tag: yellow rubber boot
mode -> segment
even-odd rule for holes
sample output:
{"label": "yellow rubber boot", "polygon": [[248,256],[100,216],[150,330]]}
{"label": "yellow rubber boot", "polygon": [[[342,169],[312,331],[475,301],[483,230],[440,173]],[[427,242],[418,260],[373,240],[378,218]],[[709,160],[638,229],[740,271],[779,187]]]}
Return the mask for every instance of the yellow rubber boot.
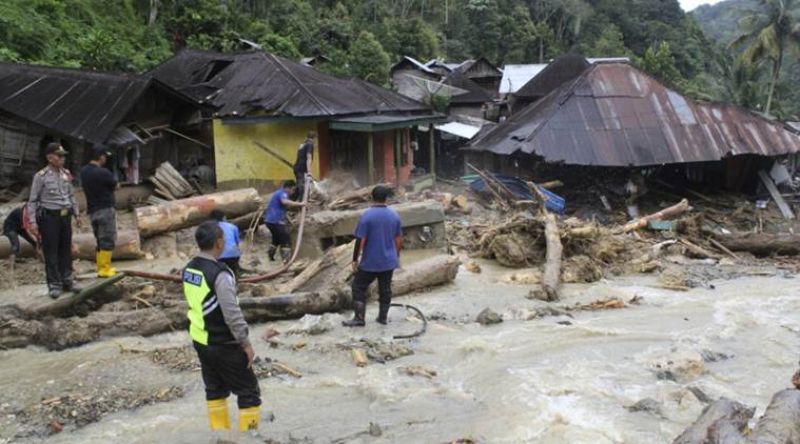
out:
{"label": "yellow rubber boot", "polygon": [[111,267],[112,251],[105,250],[101,250],[96,253],[97,271],[97,276],[104,278],[111,277],[116,275],[116,269]]}
{"label": "yellow rubber boot", "polygon": [[260,406],[254,406],[256,407],[251,407],[239,409],[239,430],[242,432],[258,429],[258,427],[260,420]]}
{"label": "yellow rubber boot", "polygon": [[212,431],[223,430],[230,430],[230,421],[227,402],[226,399],[207,400],[208,414]]}

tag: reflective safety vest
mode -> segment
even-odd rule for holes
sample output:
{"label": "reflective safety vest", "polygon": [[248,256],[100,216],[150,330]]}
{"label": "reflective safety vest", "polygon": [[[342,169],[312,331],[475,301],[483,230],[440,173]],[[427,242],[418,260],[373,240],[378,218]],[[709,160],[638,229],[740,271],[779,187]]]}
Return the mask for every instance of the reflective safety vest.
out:
{"label": "reflective safety vest", "polygon": [[228,267],[219,262],[200,257],[196,257],[187,264],[182,273],[183,289],[188,305],[189,334],[195,342],[204,345],[214,345],[231,343],[236,341],[225,321],[215,293],[214,284],[220,273],[225,272],[233,274]]}

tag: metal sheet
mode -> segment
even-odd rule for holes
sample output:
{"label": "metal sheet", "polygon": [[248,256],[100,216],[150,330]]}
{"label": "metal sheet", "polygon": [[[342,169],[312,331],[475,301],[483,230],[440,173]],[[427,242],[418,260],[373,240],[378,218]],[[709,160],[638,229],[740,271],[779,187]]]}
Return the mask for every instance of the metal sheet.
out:
{"label": "metal sheet", "polygon": [[734,105],[696,102],[679,94],[627,63],[605,62],[592,65],[574,81],[566,83],[489,131],[480,135],[465,149],[484,150],[500,154],[511,154],[518,149],[541,156],[547,161],[581,165],[616,166],[644,166],[671,163],[686,163],[718,160],[731,155],[751,154],[773,156],[800,152],[800,135],[779,122],[773,121]]}

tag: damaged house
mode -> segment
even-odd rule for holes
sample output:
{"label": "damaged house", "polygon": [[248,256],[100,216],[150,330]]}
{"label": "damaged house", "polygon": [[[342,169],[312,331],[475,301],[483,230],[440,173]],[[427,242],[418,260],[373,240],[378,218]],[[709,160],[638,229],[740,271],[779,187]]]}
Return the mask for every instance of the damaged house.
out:
{"label": "damaged house", "polygon": [[758,182],[757,171],[771,167],[775,157],[800,153],[800,136],[783,125],[731,104],[696,102],[673,90],[626,62],[613,60],[590,63],[566,63],[571,69],[584,66],[576,76],[572,69],[560,74],[550,69],[554,62],[517,93],[524,92],[534,101],[491,130],[479,135],[466,149],[469,160],[484,167],[517,175],[528,175],[544,164],[638,169],[656,167],[684,181],[711,184],[722,188],[740,189]]}
{"label": "damaged house", "polygon": [[139,76],[9,63],[0,63],[0,186],[9,186],[16,183],[28,184],[33,174],[44,165],[43,150],[49,142],[58,141],[68,150],[67,167],[76,172],[86,161],[86,156],[92,145],[105,142],[115,154],[112,168],[122,182],[138,183],[151,174],[160,163],[166,161],[191,167],[190,160],[210,155],[209,137],[202,122],[200,109],[191,101],[152,78]]}
{"label": "damaged house", "polygon": [[271,188],[281,181],[293,177],[291,166],[295,159],[297,149],[310,130],[318,133],[318,149],[313,158],[313,176],[323,178],[336,169],[352,172],[361,184],[383,181],[401,185],[410,184],[412,171],[416,166],[430,171],[429,165],[435,164],[435,151],[414,148],[419,146],[409,130],[419,125],[430,125],[442,120],[424,105],[388,90],[360,80],[339,78],[318,71],[308,66],[261,51],[233,54],[228,54],[191,50],[183,50],[151,72],[154,77],[200,104],[213,107],[213,141],[218,186],[224,189],[245,186]]}

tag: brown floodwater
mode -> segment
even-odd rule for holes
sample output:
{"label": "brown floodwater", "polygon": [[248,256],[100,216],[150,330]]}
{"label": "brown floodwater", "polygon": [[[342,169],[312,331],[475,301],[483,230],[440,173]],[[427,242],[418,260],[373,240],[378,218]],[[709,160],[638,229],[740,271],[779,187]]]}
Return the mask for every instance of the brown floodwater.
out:
{"label": "brown floodwater", "polygon": [[[526,320],[547,304],[524,298],[530,288],[498,282],[505,270],[483,262],[483,272],[475,275],[462,270],[454,284],[396,300],[416,305],[431,318],[427,334],[417,339],[398,341],[415,353],[384,364],[372,362],[363,369],[355,366],[343,344],[362,339],[390,341],[393,334],[413,332],[420,325],[402,309],[393,310],[388,328],[372,323],[364,330],[347,330],[338,324],[348,313],[327,315],[320,321],[332,327],[323,335],[290,334],[319,319],[277,322],[255,326],[252,333],[257,338],[268,328],[278,329],[283,346],[274,349],[257,339],[257,356],[275,358],[304,374],[300,379],[284,376],[260,380],[265,410],[274,414],[274,422],[263,422],[258,436],[225,435],[234,442],[379,443],[442,443],[469,437],[485,443],[668,443],[698,416],[705,405],[688,388],[697,388],[711,398],[725,396],[757,407],[760,415],[774,392],[786,387],[797,365],[800,328],[800,280],[776,276],[753,276],[710,282],[714,285],[679,293],[654,287],[655,277],[636,276],[567,287],[561,307],[602,298],[641,299],[641,303],[623,309],[579,312]],[[97,423],[46,438],[46,443],[181,443],[216,442],[209,432],[199,372],[174,373],[140,360],[128,364],[119,347],[145,349],[183,345],[189,340],[184,332],[177,332],[149,338],[113,339],[57,353],[33,348],[0,352],[0,390],[5,404],[24,405],[49,395],[48,387],[66,384],[92,369],[99,383],[138,386],[179,384],[187,394],[179,400],[111,414]],[[487,306],[505,317],[502,324],[484,327],[473,320]],[[647,397],[655,401],[659,412],[631,411],[626,408]],[[418,365],[437,372],[434,378],[407,375],[401,369]],[[13,436],[14,420],[4,419],[0,438]],[[369,435],[371,422],[380,429],[380,437]],[[375,304],[369,306],[369,319],[375,318]],[[307,342],[295,352],[290,345]]]}

